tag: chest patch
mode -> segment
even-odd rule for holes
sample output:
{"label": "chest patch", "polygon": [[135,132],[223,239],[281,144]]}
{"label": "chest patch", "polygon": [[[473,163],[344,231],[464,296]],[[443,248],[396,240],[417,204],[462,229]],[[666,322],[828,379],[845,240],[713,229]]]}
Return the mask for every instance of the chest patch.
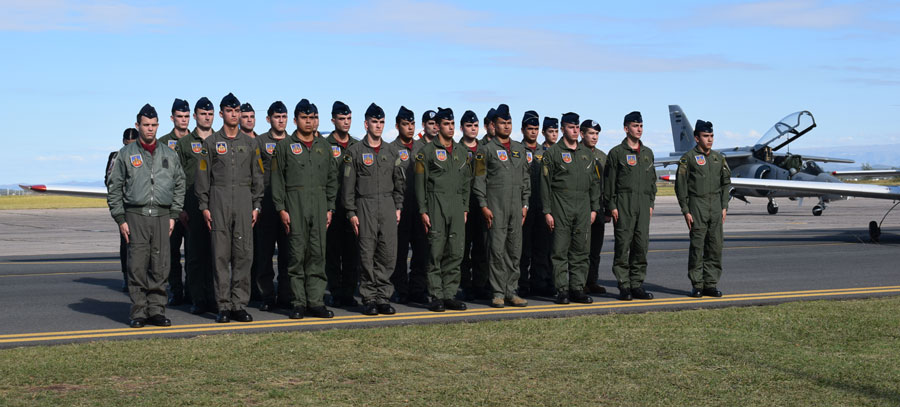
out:
{"label": "chest patch", "polygon": [[435,151],[437,160],[442,161],[442,162],[447,160],[448,155],[446,150],[437,150]]}
{"label": "chest patch", "polygon": [[217,154],[226,154],[228,151],[228,147],[226,142],[216,142],[216,150]]}
{"label": "chest patch", "polygon": [[512,153],[511,153],[513,158],[520,158],[520,153],[517,151],[512,151]]}
{"label": "chest patch", "polygon": [[409,154],[408,150],[400,150],[399,153],[399,157],[401,160],[402,161],[408,161],[409,158]]}
{"label": "chest patch", "polygon": [[340,146],[333,146],[331,147],[332,151],[332,154],[335,158],[340,156],[342,151],[341,150]]}
{"label": "chest patch", "polygon": [[635,166],[637,163],[637,156],[633,154],[628,154],[630,155],[626,155],[626,160],[628,165],[631,166]]}
{"label": "chest patch", "polygon": [[695,158],[696,163],[701,166],[705,165],[706,163],[706,157],[703,155],[696,155]]}
{"label": "chest patch", "polygon": [[199,154],[202,150],[202,144],[199,142],[191,142],[191,149],[193,153]]}
{"label": "chest patch", "polygon": [[294,143],[290,145],[292,153],[296,155],[298,155],[302,153],[303,152],[303,148],[302,144],[298,143]]}
{"label": "chest patch", "polygon": [[527,152],[526,153],[526,157],[527,161],[529,164],[532,163],[533,159],[533,153],[529,151]]}
{"label": "chest patch", "polygon": [[131,155],[130,158],[131,163],[133,167],[138,168],[142,166],[142,157],[139,153],[135,155]]}
{"label": "chest patch", "polygon": [[508,160],[509,159],[507,151],[503,150],[498,150],[497,153],[499,160],[504,162]]}
{"label": "chest patch", "polygon": [[269,154],[273,154],[275,149],[276,143],[265,143],[265,149],[268,155]]}
{"label": "chest patch", "polygon": [[562,159],[564,163],[571,163],[572,161],[572,154],[568,152],[563,152],[561,155]]}
{"label": "chest patch", "polygon": [[362,162],[367,166],[371,166],[374,162],[374,155],[371,153],[363,153],[362,156]]}
{"label": "chest patch", "polygon": [[174,150],[177,143],[177,140],[170,140],[167,142],[167,146],[171,149]]}

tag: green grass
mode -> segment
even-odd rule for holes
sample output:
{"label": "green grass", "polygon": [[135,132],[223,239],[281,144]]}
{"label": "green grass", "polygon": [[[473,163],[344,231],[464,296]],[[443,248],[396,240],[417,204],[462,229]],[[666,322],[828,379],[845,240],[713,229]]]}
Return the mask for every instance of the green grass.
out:
{"label": "green grass", "polygon": [[284,333],[215,335],[183,339],[157,339],[19,348],[0,351],[0,405],[80,405],[179,406],[183,405],[450,406],[592,406],[596,405],[849,406],[897,405],[900,399],[900,297],[865,300],[797,302],[771,306],[563,318]]}
{"label": "green grass", "polygon": [[52,209],[75,208],[103,208],[107,207],[106,200],[102,198],[93,198],[75,197],[55,195],[20,195],[18,196],[0,196],[0,210],[25,209]]}

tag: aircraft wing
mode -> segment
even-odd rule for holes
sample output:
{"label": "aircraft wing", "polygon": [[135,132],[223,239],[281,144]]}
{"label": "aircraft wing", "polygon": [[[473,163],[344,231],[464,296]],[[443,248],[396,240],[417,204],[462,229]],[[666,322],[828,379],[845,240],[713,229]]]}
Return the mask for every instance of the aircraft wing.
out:
{"label": "aircraft wing", "polygon": [[838,183],[832,182],[806,181],[780,180],[745,178],[739,178],[731,177],[731,183],[732,187],[740,187],[760,189],[803,192],[819,194],[827,194],[882,199],[900,200],[900,186],[885,186],[869,184]]}
{"label": "aircraft wing", "polygon": [[825,157],[813,156],[804,154],[800,153],[802,154],[797,154],[805,161],[827,162],[840,163],[847,163],[851,164],[856,162],[854,160],[841,158]]}
{"label": "aircraft wing", "polygon": [[44,194],[62,195],[95,198],[107,198],[107,189],[104,187],[84,187],[62,186],[32,185],[26,185],[20,184],[19,186],[24,190]]}
{"label": "aircraft wing", "polygon": [[868,170],[846,171],[833,171],[831,175],[838,176],[900,176],[900,170],[893,169],[889,170]]}

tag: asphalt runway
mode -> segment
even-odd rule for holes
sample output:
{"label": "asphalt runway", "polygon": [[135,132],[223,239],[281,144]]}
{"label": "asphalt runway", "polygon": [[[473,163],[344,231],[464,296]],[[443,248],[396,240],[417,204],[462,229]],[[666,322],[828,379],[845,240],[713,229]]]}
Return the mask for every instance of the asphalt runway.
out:
{"label": "asphalt runway", "polygon": [[396,306],[398,313],[392,316],[363,316],[360,308],[334,309],[336,318],[327,320],[307,317],[301,320],[289,320],[286,311],[260,312],[251,305],[252,323],[215,324],[213,314],[193,316],[185,305],[169,309],[166,314],[173,322],[173,327],[133,329],[127,327],[130,300],[120,289],[122,277],[117,256],[118,243],[114,224],[104,209],[0,211],[0,302],[4,311],[0,316],[0,347],[144,337],[202,335],[223,332],[254,332],[342,328],[489,320],[493,319],[635,312],[767,304],[789,301],[830,298],[858,298],[900,294],[900,275],[896,262],[900,248],[900,221],[889,215],[880,243],[868,242],[867,221],[880,219],[891,205],[890,201],[858,199],[833,203],[822,217],[812,217],[810,210],[815,201],[809,200],[803,206],[784,200],[778,215],[766,215],[764,199],[749,205],[733,201],[727,220],[723,278],[719,287],[726,295],[721,298],[689,298],[690,285],[686,276],[688,239],[683,220],[673,197],[660,197],[651,226],[651,244],[646,288],[657,296],[655,300],[623,302],[613,298],[617,291],[611,272],[612,232],[607,228],[600,273],[602,283],[611,293],[595,297],[594,304],[555,305],[550,298],[531,297],[527,308],[490,309],[485,302],[470,302],[468,311],[428,312],[422,305]]}

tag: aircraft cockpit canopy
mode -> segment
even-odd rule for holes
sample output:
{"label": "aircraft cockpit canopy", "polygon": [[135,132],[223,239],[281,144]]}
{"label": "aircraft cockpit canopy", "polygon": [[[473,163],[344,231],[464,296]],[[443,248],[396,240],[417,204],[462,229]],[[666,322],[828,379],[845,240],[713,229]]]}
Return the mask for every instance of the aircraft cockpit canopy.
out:
{"label": "aircraft cockpit canopy", "polygon": [[770,147],[772,151],[776,151],[808,132],[816,126],[815,120],[812,114],[808,111],[799,111],[791,114],[783,118],[764,134],[756,144]]}

